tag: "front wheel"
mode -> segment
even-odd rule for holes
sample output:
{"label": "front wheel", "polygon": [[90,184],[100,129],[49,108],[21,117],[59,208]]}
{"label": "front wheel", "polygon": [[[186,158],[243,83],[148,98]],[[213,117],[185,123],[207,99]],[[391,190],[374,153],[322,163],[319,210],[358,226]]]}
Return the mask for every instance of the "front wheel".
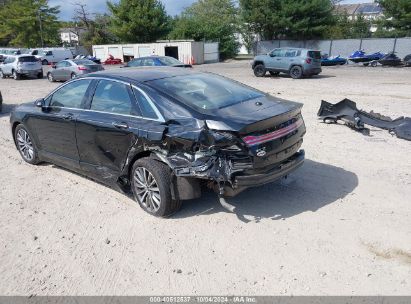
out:
{"label": "front wheel", "polygon": [[0,72],[0,78],[5,79],[6,77],[6,76],[2,71],[1,69]]}
{"label": "front wheel", "polygon": [[36,147],[31,136],[25,127],[21,125],[18,125],[15,130],[15,142],[18,149],[24,161],[28,162],[27,163],[35,165],[35,164],[39,163],[38,154]]}
{"label": "front wheel", "polygon": [[172,200],[171,189],[172,182],[171,179],[171,173],[170,169],[167,165],[155,160],[148,158],[142,158],[135,162],[132,169],[131,180],[132,189],[135,199],[139,204],[142,209],[152,215],[160,217],[165,217],[171,215],[180,209],[181,205],[181,200]]}
{"label": "front wheel", "polygon": [[13,79],[16,80],[20,80],[21,78],[20,74],[18,73],[16,73],[18,72],[14,70],[12,73]]}
{"label": "front wheel", "polygon": [[264,77],[266,73],[266,70],[264,65],[262,64],[258,64],[254,67],[253,71],[254,69],[254,75],[257,77]]}
{"label": "front wheel", "polygon": [[291,68],[290,72],[290,76],[294,79],[299,79],[303,77],[303,71],[301,67],[299,66],[295,66]]}

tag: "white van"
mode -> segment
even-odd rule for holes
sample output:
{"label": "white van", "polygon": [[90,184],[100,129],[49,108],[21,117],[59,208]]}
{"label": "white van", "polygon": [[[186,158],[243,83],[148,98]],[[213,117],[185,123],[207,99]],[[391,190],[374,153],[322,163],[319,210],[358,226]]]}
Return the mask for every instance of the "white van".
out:
{"label": "white van", "polygon": [[51,63],[56,63],[60,61],[73,58],[73,54],[72,53],[69,49],[63,48],[47,48],[42,50],[41,50],[37,56],[36,54],[36,58],[37,58],[41,61],[43,65],[47,65]]}

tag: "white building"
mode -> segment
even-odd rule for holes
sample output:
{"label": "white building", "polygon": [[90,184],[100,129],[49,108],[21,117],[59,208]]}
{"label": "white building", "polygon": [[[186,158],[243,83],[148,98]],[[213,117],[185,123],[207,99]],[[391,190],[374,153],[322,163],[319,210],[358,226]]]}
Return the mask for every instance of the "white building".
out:
{"label": "white building", "polygon": [[215,62],[219,62],[219,53],[218,48],[219,44],[215,42],[207,43],[209,42],[183,41],[160,41],[153,43],[129,44],[97,45],[93,45],[93,55],[98,58],[104,60],[111,55],[116,58],[120,58],[123,62],[127,62],[134,58],[149,56],[153,55],[174,57],[184,63],[191,64],[199,64]]}
{"label": "white building", "polygon": [[60,34],[60,37],[62,42],[66,44],[75,45],[77,45],[79,41],[78,31],[72,28],[63,28],[59,30]]}

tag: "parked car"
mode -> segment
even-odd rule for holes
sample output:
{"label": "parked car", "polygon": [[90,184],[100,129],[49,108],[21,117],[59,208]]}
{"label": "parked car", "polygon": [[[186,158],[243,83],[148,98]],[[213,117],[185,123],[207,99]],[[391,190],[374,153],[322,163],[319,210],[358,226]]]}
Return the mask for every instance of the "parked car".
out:
{"label": "parked car", "polygon": [[17,55],[13,56],[8,56],[2,64],[0,64],[0,78],[5,78],[8,76],[12,76],[15,80],[19,80],[23,76],[43,78],[43,72],[41,63],[34,56],[28,55]]}
{"label": "parked car", "polygon": [[65,60],[61,61],[55,65],[53,65],[51,70],[47,73],[47,77],[50,82],[61,81],[65,81],[73,79],[79,75],[87,74],[88,73],[100,71],[104,70],[101,64],[97,64],[90,60],[86,59],[74,59],[72,60]]}
{"label": "parked car", "polygon": [[147,57],[142,57],[134,59],[128,62],[125,66],[126,67],[152,66],[168,66],[177,67],[192,68],[192,65],[188,64],[186,64],[172,57],[166,56],[149,56]]}
{"label": "parked car", "polygon": [[51,63],[56,63],[63,60],[71,59],[73,58],[73,54],[72,53],[69,49],[63,48],[48,48],[40,51],[38,55],[36,55],[36,59],[37,58],[41,61],[43,65],[47,65]]}
{"label": "parked car", "polygon": [[145,211],[156,216],[167,216],[178,210],[183,200],[201,197],[200,181],[204,181],[222,197],[236,195],[248,187],[259,186],[281,178],[298,168],[304,162],[304,151],[300,149],[306,131],[301,112],[302,104],[279,99],[234,81],[214,74],[195,72],[190,69],[178,69],[166,67],[119,69],[85,75],[65,83],[42,99],[19,106],[12,111],[10,121],[16,147],[25,161],[31,164],[37,164],[42,161],[51,162],[89,176],[127,192],[132,191],[136,200]]}
{"label": "parked car", "polygon": [[307,76],[317,75],[321,73],[321,55],[320,51],[297,48],[277,48],[265,55],[256,56],[252,62],[252,66],[255,76],[260,77],[264,77],[267,71],[274,76],[284,73],[289,74],[292,78],[297,79]]}

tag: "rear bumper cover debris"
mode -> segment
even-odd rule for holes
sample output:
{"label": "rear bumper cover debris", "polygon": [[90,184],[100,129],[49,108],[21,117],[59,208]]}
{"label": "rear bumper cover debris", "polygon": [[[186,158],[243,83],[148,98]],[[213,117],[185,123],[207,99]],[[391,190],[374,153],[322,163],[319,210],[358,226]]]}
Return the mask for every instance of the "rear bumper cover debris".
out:
{"label": "rear bumper cover debris", "polygon": [[411,117],[400,117],[394,120],[389,117],[373,112],[374,111],[368,112],[357,109],[356,103],[348,99],[345,99],[335,104],[332,104],[323,100],[317,115],[326,123],[336,123],[340,120],[353,129],[369,135],[369,129],[364,126],[368,125],[387,130],[392,134],[402,139],[411,140]]}

